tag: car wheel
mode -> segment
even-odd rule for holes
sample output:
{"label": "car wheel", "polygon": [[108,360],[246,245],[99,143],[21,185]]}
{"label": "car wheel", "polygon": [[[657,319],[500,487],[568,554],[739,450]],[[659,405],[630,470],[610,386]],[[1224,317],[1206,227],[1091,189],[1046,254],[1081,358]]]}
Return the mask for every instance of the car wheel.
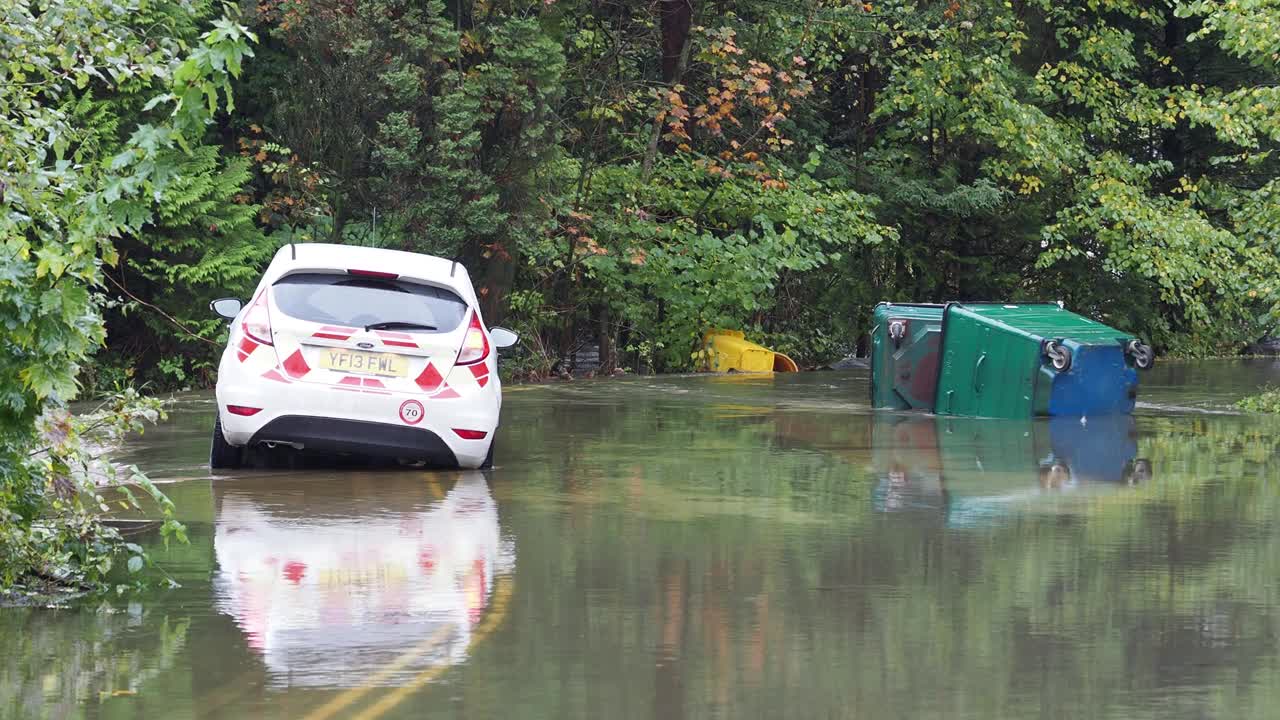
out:
{"label": "car wheel", "polygon": [[493,466],[494,454],[496,443],[496,437],[490,444],[488,451],[485,458],[479,467],[479,469],[491,469]]}
{"label": "car wheel", "polygon": [[241,467],[243,458],[243,449],[229,444],[223,434],[219,416],[215,415],[215,422],[211,438],[210,465],[211,469],[235,469]]}

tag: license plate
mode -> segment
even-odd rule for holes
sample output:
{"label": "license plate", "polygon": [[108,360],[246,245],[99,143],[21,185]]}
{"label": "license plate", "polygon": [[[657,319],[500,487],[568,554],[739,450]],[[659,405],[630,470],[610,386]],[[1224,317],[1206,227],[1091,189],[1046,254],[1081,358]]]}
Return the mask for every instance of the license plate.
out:
{"label": "license plate", "polygon": [[324,348],[321,352],[320,366],[334,371],[391,377],[405,377],[408,373],[408,361],[404,356],[386,353],[377,353]]}

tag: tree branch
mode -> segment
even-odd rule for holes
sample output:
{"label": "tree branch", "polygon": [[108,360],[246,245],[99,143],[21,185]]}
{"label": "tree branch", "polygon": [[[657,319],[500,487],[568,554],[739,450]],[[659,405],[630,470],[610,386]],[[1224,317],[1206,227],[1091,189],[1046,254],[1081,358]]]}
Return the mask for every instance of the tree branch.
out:
{"label": "tree branch", "polygon": [[107,279],[123,294],[135,302],[154,311],[163,317],[180,330],[192,338],[209,344],[219,348],[219,343],[199,335],[192,331],[176,319],[157,306],[153,304],[140,299],[123,287],[123,285],[103,270],[103,276]]}

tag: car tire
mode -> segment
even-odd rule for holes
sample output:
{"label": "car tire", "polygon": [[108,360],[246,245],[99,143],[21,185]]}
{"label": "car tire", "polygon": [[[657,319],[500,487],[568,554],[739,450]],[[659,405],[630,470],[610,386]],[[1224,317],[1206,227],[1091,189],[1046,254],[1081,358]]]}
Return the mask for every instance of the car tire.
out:
{"label": "car tire", "polygon": [[220,416],[215,415],[215,420],[211,439],[210,462],[211,469],[235,469],[241,467],[243,460],[243,449],[229,444],[223,434],[220,421]]}
{"label": "car tire", "polygon": [[494,455],[496,443],[496,437],[490,444],[488,451],[485,458],[480,465],[478,469],[486,470],[487,469],[491,469],[493,466]]}

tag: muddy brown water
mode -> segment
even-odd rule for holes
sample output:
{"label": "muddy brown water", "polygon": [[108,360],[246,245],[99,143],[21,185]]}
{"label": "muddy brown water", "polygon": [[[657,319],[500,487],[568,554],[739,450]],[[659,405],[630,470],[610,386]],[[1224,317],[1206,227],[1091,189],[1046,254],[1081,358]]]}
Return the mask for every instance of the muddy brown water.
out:
{"label": "muddy brown water", "polygon": [[190,530],[191,544],[153,551],[181,588],[42,608],[0,609],[0,717],[9,718],[1072,718],[1280,718],[1280,419],[1232,412],[1231,402],[1280,377],[1280,365],[1268,361],[1165,363],[1145,377],[1135,417],[1064,422],[959,421],[870,411],[866,372],[640,379],[508,388],[496,468],[490,472],[429,472],[360,468],[253,471],[211,475],[205,464],[213,402],[207,394],[179,397],[169,422],[132,441],[121,456],[163,481]]}

